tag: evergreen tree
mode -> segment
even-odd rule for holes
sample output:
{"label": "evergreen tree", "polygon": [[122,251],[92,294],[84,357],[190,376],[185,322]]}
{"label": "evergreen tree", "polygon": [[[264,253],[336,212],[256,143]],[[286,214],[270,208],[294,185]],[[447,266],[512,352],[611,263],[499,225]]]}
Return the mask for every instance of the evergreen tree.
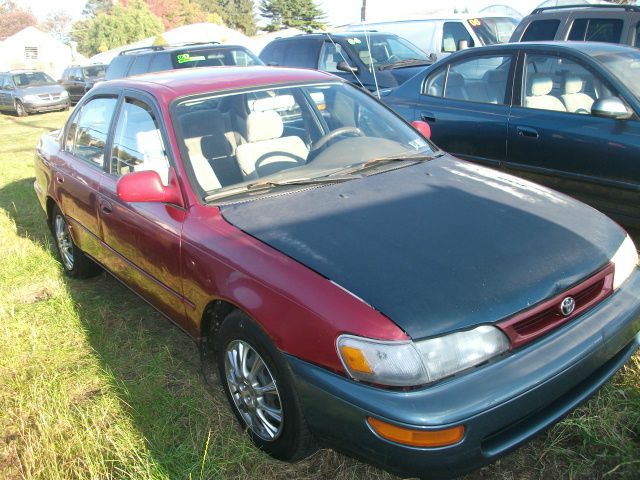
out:
{"label": "evergreen tree", "polygon": [[112,9],[113,5],[113,0],[88,0],[82,12],[82,15],[89,18],[93,18],[102,13],[108,13]]}
{"label": "evergreen tree", "polygon": [[253,0],[219,0],[222,13],[222,18],[226,25],[230,27],[241,31],[247,35],[254,35],[257,29],[256,24],[256,20],[254,12],[254,4]]}
{"label": "evergreen tree", "polygon": [[261,0],[260,10],[262,16],[269,19],[270,23],[266,29],[270,31],[276,31],[285,28],[297,28],[309,32],[319,29],[323,27],[324,14],[313,0]]}

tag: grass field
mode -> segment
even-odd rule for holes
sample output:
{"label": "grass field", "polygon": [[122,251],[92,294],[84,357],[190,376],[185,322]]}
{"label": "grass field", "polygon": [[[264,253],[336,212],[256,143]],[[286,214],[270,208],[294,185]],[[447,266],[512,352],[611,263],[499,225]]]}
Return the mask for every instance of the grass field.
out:
{"label": "grass field", "polygon": [[[87,479],[98,478],[133,479],[267,478],[281,479],[391,479],[391,475],[326,449],[296,465],[277,462],[254,449],[236,424],[221,390],[206,388],[200,374],[197,348],[184,334],[105,273],[88,281],[74,281],[64,278],[32,188],[34,144],[39,135],[62,125],[67,113],[56,113],[19,118],[0,114],[0,479]],[[543,479],[640,478],[640,355],[636,357],[590,402],[549,431],[497,463],[466,477],[470,479]]]}

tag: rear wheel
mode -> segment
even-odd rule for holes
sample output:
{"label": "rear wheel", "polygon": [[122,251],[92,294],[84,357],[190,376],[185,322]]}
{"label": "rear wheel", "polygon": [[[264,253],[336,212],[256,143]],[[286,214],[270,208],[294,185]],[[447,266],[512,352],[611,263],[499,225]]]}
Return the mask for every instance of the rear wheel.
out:
{"label": "rear wheel", "polygon": [[270,339],[259,326],[241,311],[233,311],[225,319],[216,335],[216,356],[222,385],[237,418],[249,434],[254,444],[275,458],[287,461],[295,461],[305,457],[314,451],[313,440],[307,428],[296,392],[293,386],[293,374],[282,355],[273,345]]}
{"label": "rear wheel", "polygon": [[52,231],[55,237],[57,248],[65,273],[72,278],[86,278],[97,275],[101,270],[99,266],[84,254],[74,242],[66,219],[58,207],[56,205],[52,211],[51,224]]}
{"label": "rear wheel", "polygon": [[20,117],[24,117],[28,115],[28,114],[24,106],[20,100],[16,100],[15,103],[15,111],[17,116]]}

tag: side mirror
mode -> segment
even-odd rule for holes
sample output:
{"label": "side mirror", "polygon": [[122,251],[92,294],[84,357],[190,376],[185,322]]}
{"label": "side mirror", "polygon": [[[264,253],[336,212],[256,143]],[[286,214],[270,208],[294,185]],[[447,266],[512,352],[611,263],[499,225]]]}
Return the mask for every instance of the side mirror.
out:
{"label": "side mirror", "polygon": [[466,40],[460,40],[458,43],[457,49],[460,50],[464,50],[469,48],[468,41]]}
{"label": "side mirror", "polygon": [[346,61],[342,60],[337,63],[336,68],[339,71],[350,73],[357,74],[359,70],[358,67],[356,67],[349,65]]}
{"label": "side mirror", "polygon": [[420,120],[416,120],[416,121],[411,122],[411,125],[420,133],[426,138],[429,139],[431,138],[431,129],[428,123],[424,121]]}
{"label": "side mirror", "polygon": [[163,185],[159,174],[153,170],[134,172],[126,174],[120,178],[117,184],[117,193],[119,198],[126,202],[149,202],[168,203],[183,206],[183,199],[172,167],[169,171],[169,186]]}
{"label": "side mirror", "polygon": [[593,115],[601,117],[621,120],[630,118],[632,114],[618,97],[610,97],[608,98],[602,98],[595,101],[592,106],[591,111]]}

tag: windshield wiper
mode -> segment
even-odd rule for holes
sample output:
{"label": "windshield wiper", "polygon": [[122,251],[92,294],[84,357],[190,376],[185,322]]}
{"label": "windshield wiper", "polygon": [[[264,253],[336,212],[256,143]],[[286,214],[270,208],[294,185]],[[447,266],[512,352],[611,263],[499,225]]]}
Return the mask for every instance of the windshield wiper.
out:
{"label": "windshield wiper", "polygon": [[273,188],[288,186],[297,186],[338,183],[352,180],[357,177],[350,176],[348,177],[335,177],[324,176],[313,178],[296,178],[284,180],[267,180],[259,181],[222,191],[208,195],[203,199],[206,203],[214,200],[247,192],[255,192],[265,190],[269,190]]}
{"label": "windshield wiper", "polygon": [[431,155],[417,155],[395,156],[380,157],[372,159],[364,163],[335,172],[336,174],[347,175],[360,172],[382,164],[396,162],[411,162],[410,165],[434,159],[444,154],[442,151],[438,151]]}
{"label": "windshield wiper", "polygon": [[411,58],[409,59],[400,60],[396,62],[384,65],[380,68],[383,70],[397,68],[405,66],[424,65],[432,65],[433,61],[426,59]]}

